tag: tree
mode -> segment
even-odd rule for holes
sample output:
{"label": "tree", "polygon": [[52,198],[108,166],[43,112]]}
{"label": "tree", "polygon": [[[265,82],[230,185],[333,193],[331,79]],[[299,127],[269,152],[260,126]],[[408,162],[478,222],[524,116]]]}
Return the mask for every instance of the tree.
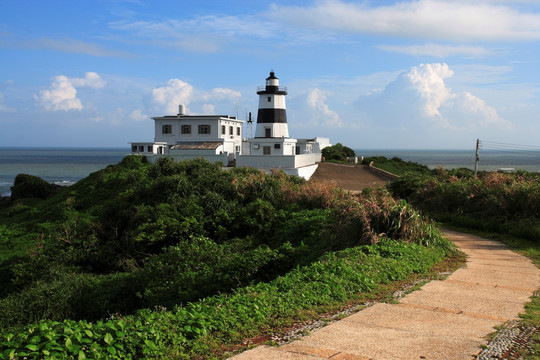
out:
{"label": "tree", "polygon": [[346,161],[348,157],[352,157],[356,156],[355,152],[351,148],[344,146],[340,143],[338,143],[335,145],[327,147],[322,150],[322,154],[326,160],[337,160]]}

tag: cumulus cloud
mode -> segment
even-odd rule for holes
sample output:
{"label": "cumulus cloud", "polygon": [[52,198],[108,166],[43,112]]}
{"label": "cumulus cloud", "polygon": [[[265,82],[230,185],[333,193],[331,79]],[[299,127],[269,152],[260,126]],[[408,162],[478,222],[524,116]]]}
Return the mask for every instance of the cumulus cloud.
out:
{"label": "cumulus cloud", "polygon": [[64,75],[59,75],[54,77],[50,86],[49,89],[40,91],[38,95],[34,95],[34,98],[38,104],[47,110],[52,111],[57,111],[82,110],[83,106],[79,98],[77,98],[77,88],[86,87],[97,89],[104,87],[106,83],[96,72],[87,72],[84,78],[69,78]]}
{"label": "cumulus cloud", "polygon": [[269,14],[274,20],[296,27],[355,33],[363,33],[390,36],[406,36],[425,39],[473,41],[482,40],[540,40],[540,14],[520,10],[515,4],[507,5],[503,2],[481,1],[425,0],[396,2],[390,5],[369,6],[371,2],[345,2],[337,0],[322,0],[310,6],[273,5]]}
{"label": "cumulus cloud", "polygon": [[325,103],[329,94],[317,88],[309,89],[306,99],[306,103],[308,107],[309,111],[310,121],[319,124],[329,126],[334,126],[341,127],[343,123],[339,116],[337,112],[330,110],[329,106]]}
{"label": "cumulus cloud", "polygon": [[152,93],[152,99],[154,103],[161,105],[168,114],[176,114],[178,110],[178,105],[186,105],[186,107],[192,103],[198,106],[202,109],[202,113],[207,114],[213,113],[215,104],[209,104],[208,101],[217,102],[232,102],[241,96],[240,92],[234,90],[223,88],[215,88],[209,91],[196,89],[190,84],[179,79],[170,79],[165,85],[154,89]]}
{"label": "cumulus cloud", "polygon": [[155,88],[152,93],[152,98],[155,103],[165,106],[165,111],[169,114],[173,114],[177,113],[178,105],[189,105],[191,101],[193,92],[193,86],[179,79],[170,79],[165,86]]}
{"label": "cumulus cloud", "polygon": [[511,129],[513,124],[499,116],[495,108],[488,105],[485,101],[466,91],[456,92],[446,86],[445,79],[452,77],[454,72],[445,64],[434,63],[436,64],[423,64],[399,75],[397,79],[388,84],[383,90],[369,95],[360,97],[357,102],[358,107],[375,123],[379,123],[407,128],[430,125],[452,130],[475,129],[479,127],[495,127],[501,129]]}
{"label": "cumulus cloud", "polygon": [[145,120],[149,118],[148,115],[144,114],[142,109],[136,109],[130,113],[129,117],[137,122],[140,122]]}

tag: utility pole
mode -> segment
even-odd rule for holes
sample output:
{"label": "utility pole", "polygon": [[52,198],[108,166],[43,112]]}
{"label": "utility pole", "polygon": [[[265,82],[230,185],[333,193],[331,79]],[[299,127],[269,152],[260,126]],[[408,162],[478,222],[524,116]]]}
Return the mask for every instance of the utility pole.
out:
{"label": "utility pole", "polygon": [[476,142],[476,146],[475,161],[475,165],[474,176],[477,177],[478,170],[479,154],[479,139],[477,139]]}

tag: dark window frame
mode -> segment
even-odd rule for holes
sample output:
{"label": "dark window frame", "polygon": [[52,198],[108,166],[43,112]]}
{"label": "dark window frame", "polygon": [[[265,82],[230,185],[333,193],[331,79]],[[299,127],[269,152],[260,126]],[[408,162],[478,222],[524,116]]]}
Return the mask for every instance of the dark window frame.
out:
{"label": "dark window frame", "polygon": [[202,135],[206,135],[211,134],[211,125],[203,124],[199,125],[198,126],[198,134]]}
{"label": "dark window frame", "polygon": [[172,133],[172,125],[170,124],[163,124],[162,127],[162,134],[167,135],[171,135]]}
{"label": "dark window frame", "polygon": [[181,134],[191,134],[191,125],[183,124],[185,125],[181,125]]}

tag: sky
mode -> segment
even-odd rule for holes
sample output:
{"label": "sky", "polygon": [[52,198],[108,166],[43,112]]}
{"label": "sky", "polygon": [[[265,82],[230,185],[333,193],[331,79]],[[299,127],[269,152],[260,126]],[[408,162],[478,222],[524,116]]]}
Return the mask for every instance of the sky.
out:
{"label": "sky", "polygon": [[[474,149],[476,140],[540,146],[540,0],[407,0],[403,1],[287,0],[176,1],[170,0],[0,0],[0,146],[49,147],[128,147],[130,141],[154,141],[154,116],[176,115],[179,104],[185,104],[188,114],[218,114],[236,116],[245,121],[249,112],[256,116],[258,103],[257,87],[265,85],[265,79],[272,70],[288,90],[286,101],[290,136],[298,138],[329,137],[332,144],[341,143],[354,149]],[[246,126],[243,134],[250,136]]]}

